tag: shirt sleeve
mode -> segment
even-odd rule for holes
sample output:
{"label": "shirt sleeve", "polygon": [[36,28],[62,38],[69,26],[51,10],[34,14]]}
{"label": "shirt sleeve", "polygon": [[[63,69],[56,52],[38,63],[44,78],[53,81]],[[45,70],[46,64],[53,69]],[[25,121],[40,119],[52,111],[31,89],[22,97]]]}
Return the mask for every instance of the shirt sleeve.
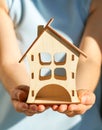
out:
{"label": "shirt sleeve", "polygon": [[22,16],[21,18],[22,14],[22,0],[6,0],[9,11],[9,14],[13,22],[15,27],[20,23]]}

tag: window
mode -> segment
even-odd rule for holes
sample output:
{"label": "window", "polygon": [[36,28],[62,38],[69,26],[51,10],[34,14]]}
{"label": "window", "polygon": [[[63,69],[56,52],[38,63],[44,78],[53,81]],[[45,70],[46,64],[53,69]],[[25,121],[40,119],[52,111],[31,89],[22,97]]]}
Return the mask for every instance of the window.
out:
{"label": "window", "polygon": [[63,68],[56,68],[54,72],[55,78],[58,79],[62,80],[66,80],[66,70]]}
{"label": "window", "polygon": [[51,62],[51,55],[50,54],[45,52],[41,52],[39,55],[40,62],[42,65],[45,64],[50,64]]}
{"label": "window", "polygon": [[[42,52],[40,53],[39,54],[39,58],[41,66],[42,65],[45,67],[43,67],[40,69],[39,74],[39,79],[41,80],[45,80],[50,79],[52,75],[51,76],[52,71],[55,71],[54,72],[54,77],[57,79],[62,80],[66,80],[67,76],[66,75],[66,70],[62,67],[64,66],[60,67],[57,66],[61,65],[64,65],[66,62],[66,54],[67,56],[66,52],[61,52],[55,53],[53,59],[54,57],[54,61],[52,61],[52,58],[50,54],[46,52]],[[56,66],[54,70],[51,70],[49,67],[46,67],[43,65],[48,65],[53,64],[53,62]]]}
{"label": "window", "polygon": [[40,75],[39,73],[40,77],[39,75],[40,80],[45,80],[51,78],[51,69],[46,67],[40,69]]}
{"label": "window", "polygon": [[66,60],[66,53],[64,52],[58,52],[60,53],[56,53],[54,56],[54,60],[55,64],[61,65],[65,64]]}

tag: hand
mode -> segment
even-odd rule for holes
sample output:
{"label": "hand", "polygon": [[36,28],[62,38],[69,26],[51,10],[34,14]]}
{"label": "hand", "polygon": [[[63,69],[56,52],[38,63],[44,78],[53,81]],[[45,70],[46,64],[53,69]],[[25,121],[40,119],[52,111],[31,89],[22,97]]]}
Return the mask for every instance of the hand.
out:
{"label": "hand", "polygon": [[80,103],[78,104],[71,104],[65,105],[67,104],[61,105],[53,105],[52,108],[54,111],[57,111],[61,113],[64,113],[70,117],[72,117],[79,114],[83,114],[92,107],[95,102],[95,94],[94,93],[87,90],[78,90],[78,96],[80,100]]}
{"label": "hand", "polygon": [[46,110],[48,108],[46,106],[42,105],[28,104],[27,105],[26,100],[28,96],[29,91],[29,87],[24,85],[20,85],[22,86],[19,86],[15,88],[11,91],[11,98],[13,105],[17,112],[21,112],[27,115],[28,116],[32,116],[33,114],[40,113]]}
{"label": "hand", "polygon": [[[21,112],[29,116],[32,116],[33,114],[43,112],[46,108],[47,110],[47,107],[43,105],[27,104],[26,101],[28,96],[29,90],[29,76],[26,70],[26,68],[24,64],[22,63],[19,64],[17,63],[18,64],[14,64],[10,65],[12,64],[9,65],[7,64],[1,68],[0,69],[0,81],[1,79],[3,83],[5,87],[5,88],[8,92],[11,98],[12,102],[12,103],[14,107],[17,112]],[[26,85],[17,85],[22,83],[24,84],[28,84]],[[15,71],[15,67],[16,69],[16,74]]]}

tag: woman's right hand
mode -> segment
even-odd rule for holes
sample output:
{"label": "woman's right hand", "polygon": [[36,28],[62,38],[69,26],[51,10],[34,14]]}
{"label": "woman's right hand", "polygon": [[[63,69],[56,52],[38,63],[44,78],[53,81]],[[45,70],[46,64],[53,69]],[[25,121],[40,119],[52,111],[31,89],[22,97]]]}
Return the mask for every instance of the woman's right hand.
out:
{"label": "woman's right hand", "polygon": [[42,105],[31,104],[27,104],[26,101],[28,96],[29,90],[29,86],[23,85],[17,87],[12,90],[10,96],[11,94],[11,98],[13,105],[17,112],[21,112],[27,115],[27,116],[31,116],[37,113],[40,113],[46,110],[48,108],[46,106]]}

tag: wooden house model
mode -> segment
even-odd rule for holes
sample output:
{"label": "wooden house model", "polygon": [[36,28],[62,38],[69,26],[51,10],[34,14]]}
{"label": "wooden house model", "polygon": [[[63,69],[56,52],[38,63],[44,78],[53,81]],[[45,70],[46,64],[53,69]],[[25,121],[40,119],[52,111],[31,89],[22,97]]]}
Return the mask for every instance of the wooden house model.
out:
{"label": "wooden house model", "polygon": [[53,19],[51,19],[44,28],[39,28],[40,32],[40,33],[36,39],[35,40],[22,57],[19,62],[21,62],[25,57],[26,56],[28,60],[30,69],[30,89],[27,101],[27,103],[46,104],[51,104],[78,103],[79,101],[76,90],[76,72],[77,64],[79,59],[79,55],[81,54],[84,56],[86,56],[82,51],[65,39],[52,28],[50,27],[50,23],[51,23]]}

